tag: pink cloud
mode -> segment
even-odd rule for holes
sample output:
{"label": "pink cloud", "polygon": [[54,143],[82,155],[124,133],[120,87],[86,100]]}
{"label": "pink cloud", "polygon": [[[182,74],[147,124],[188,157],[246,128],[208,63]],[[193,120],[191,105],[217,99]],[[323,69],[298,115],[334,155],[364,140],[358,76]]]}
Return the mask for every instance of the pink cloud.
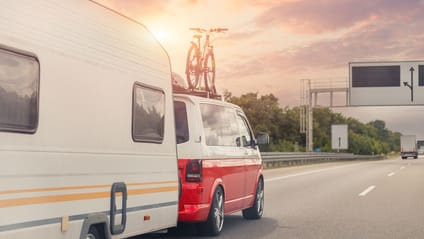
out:
{"label": "pink cloud", "polygon": [[368,1],[346,0],[315,0],[313,1],[303,0],[292,2],[285,2],[273,5],[256,19],[257,24],[262,27],[277,25],[282,27],[287,30],[297,33],[322,33],[346,28],[365,21],[366,22],[376,19],[382,19],[386,20],[395,19],[405,21],[423,13],[423,5],[420,0],[406,0],[402,1],[394,0],[380,0]]}
{"label": "pink cloud", "polygon": [[[298,46],[255,55],[251,57],[236,58],[240,60],[234,65],[226,69],[225,73],[233,77],[239,77],[245,74],[254,74],[269,71],[279,71],[291,74],[308,69],[318,71],[324,68],[329,69],[342,67],[346,67],[349,61],[378,60],[414,60],[418,59],[422,60],[422,53],[424,50],[424,36],[421,32],[424,26],[424,21],[420,21],[405,25],[399,22],[393,22],[386,24],[371,24],[346,34],[340,38],[320,40],[306,45]],[[232,63],[221,63],[224,65],[229,65]]]}

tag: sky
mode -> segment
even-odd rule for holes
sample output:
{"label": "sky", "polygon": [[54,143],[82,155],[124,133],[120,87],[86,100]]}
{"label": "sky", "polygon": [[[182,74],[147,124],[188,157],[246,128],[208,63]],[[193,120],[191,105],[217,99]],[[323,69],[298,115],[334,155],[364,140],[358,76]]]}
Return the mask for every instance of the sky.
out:
{"label": "sky", "polygon": [[[213,42],[216,61],[216,83],[218,91],[228,90],[235,96],[256,91],[259,95],[272,94],[278,97],[280,105],[294,107],[300,105],[301,79],[309,79],[317,84],[348,85],[348,63],[359,61],[403,61],[424,60],[424,0],[250,0],[97,0],[101,3],[143,23],[157,38],[167,51],[170,57],[173,71],[184,76],[186,54],[192,40],[193,33],[189,31],[189,27],[201,27],[206,29],[218,27],[230,28],[228,32],[214,35]],[[411,107],[357,107],[335,108],[334,111],[340,112],[349,117],[353,117],[365,122],[378,119],[386,121],[386,128],[406,134],[416,134],[420,139],[424,139],[424,128],[420,125],[424,120],[424,105]]]}

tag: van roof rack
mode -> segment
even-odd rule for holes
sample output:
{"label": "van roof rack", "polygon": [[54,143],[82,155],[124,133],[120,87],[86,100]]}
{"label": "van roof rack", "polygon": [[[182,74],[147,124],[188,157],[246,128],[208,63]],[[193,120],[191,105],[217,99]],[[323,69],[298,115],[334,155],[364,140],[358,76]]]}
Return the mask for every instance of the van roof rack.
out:
{"label": "van roof rack", "polygon": [[222,100],[222,95],[215,94],[211,94],[210,92],[203,90],[192,90],[184,88],[179,85],[173,84],[173,93],[184,94],[186,94],[200,97],[209,98],[213,99]]}

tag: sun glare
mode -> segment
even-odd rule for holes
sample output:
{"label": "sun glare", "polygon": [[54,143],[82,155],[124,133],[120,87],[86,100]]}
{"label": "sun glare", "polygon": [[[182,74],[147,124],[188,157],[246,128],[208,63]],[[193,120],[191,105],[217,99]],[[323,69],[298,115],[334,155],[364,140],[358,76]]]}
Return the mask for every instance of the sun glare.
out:
{"label": "sun glare", "polygon": [[163,30],[152,30],[153,35],[155,36],[157,40],[163,44],[163,43],[167,43],[169,40],[169,33]]}

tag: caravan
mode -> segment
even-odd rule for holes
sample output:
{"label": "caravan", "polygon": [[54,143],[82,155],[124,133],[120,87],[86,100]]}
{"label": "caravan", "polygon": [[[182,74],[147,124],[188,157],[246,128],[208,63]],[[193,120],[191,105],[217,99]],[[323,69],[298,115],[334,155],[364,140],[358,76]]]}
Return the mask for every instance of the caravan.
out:
{"label": "caravan", "polygon": [[0,238],[122,238],[176,226],[178,214],[178,179],[170,62],[167,53],[143,25],[91,1],[83,0],[65,1],[45,0],[23,1],[6,0],[1,3],[0,16],[0,162]]}

